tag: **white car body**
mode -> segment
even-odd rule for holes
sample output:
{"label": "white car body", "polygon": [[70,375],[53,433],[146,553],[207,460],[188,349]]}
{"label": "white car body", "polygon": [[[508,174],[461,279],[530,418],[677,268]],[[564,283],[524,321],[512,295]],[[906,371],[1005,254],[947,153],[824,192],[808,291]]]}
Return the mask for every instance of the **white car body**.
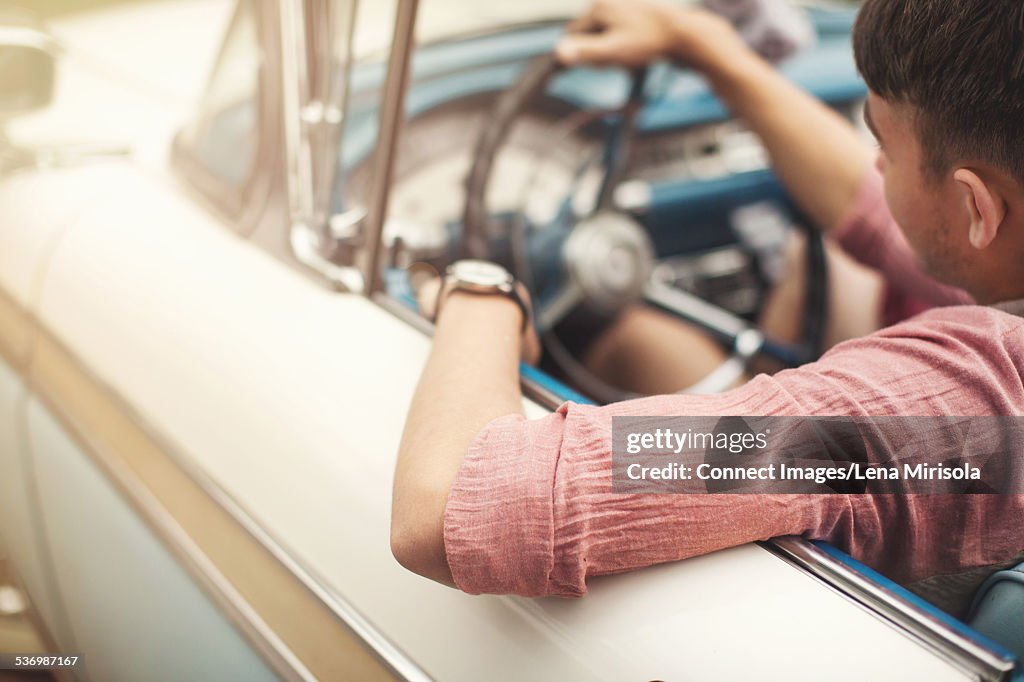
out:
{"label": "white car body", "polygon": [[[745,546],[696,559],[592,581],[589,596],[577,601],[465,595],[410,574],[394,561],[388,546],[391,481],[405,414],[430,344],[428,336],[362,294],[335,292],[298,266],[269,253],[265,224],[247,239],[213,210],[171,168],[171,141],[199,100],[232,8],[220,0],[186,0],[133,5],[62,20],[51,27],[63,48],[56,99],[48,110],[10,122],[7,132],[17,145],[128,144],[132,155],[12,172],[0,180],[0,451],[8,482],[0,515],[3,540],[56,647],[85,656],[82,680],[220,678],[363,679],[367,676],[448,680],[734,680],[975,680],[970,671],[873,608],[761,546]],[[55,426],[68,435],[83,468],[112,483],[109,494],[139,519],[189,580],[134,565],[114,526],[88,524],[96,496],[70,506],[82,476],[47,453]],[[188,518],[189,502],[169,487],[168,461],[277,563],[246,574],[222,550],[216,517]],[[276,606],[254,575],[283,570],[324,606],[336,629],[315,628],[303,647],[296,637],[310,617],[297,602]],[[168,604],[202,602],[225,617],[209,631],[231,630],[220,653],[202,651],[203,609],[170,616],[131,607],[134,598],[164,590]],[[346,634],[367,658],[337,656],[336,639]],[[106,582],[117,569],[127,599],[108,599]],[[165,652],[158,639],[196,649]],[[547,409],[528,401],[527,414],[539,417]],[[155,447],[168,457],[141,457]]]}

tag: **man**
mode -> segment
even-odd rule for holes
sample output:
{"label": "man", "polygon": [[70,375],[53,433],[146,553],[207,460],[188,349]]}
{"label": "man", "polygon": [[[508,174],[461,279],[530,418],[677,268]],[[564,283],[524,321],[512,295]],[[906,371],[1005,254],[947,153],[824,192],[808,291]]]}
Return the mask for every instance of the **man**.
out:
{"label": "man", "polygon": [[679,559],[758,539],[795,534],[830,541],[895,579],[908,583],[939,576],[986,572],[1024,549],[1024,495],[914,496],[617,495],[611,492],[611,417],[625,415],[1022,415],[1024,406],[1024,141],[1024,6],[1017,0],[865,0],[853,37],[858,65],[870,89],[866,117],[880,143],[874,172],[870,150],[841,118],[791,84],[747,48],[729,24],[708,12],[640,1],[597,3],[557,48],[564,62],[639,65],[664,57],[702,71],[723,101],[761,137],[783,182],[810,217],[855,256],[883,273],[890,287],[948,305],[832,349],[817,363],[754,380],[718,396],[660,396],[599,407],[568,404],[540,421],[522,417],[518,361],[536,356],[537,343],[513,297],[496,292],[483,296],[444,286],[434,345],[410,411],[395,473],[392,549],[401,564],[429,578],[470,591],[581,596],[587,577]]}

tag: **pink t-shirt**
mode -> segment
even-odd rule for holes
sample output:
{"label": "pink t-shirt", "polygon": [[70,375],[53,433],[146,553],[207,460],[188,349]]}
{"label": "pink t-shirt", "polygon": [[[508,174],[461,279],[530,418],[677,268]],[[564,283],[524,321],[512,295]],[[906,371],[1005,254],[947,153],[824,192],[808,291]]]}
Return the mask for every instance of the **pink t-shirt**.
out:
{"label": "pink t-shirt", "polygon": [[893,288],[947,307],[937,308],[866,337],[839,344],[815,363],[769,376],[761,375],[736,390],[713,396],[663,395],[598,407],[565,403],[556,412],[534,421],[515,414],[490,422],[475,439],[460,468],[446,506],[444,534],[447,557],[456,585],[466,592],[575,596],[586,593],[586,578],[686,558],[753,541],[788,535],[826,540],[902,583],[994,564],[1024,549],[1024,495],[731,495],[615,494],[611,485],[612,416],[733,415],[941,416],[1024,415],[1024,318],[993,307],[972,306],[966,293],[940,285],[921,273],[911,251],[885,205],[880,177],[872,171],[836,235],[855,258],[882,271]]}

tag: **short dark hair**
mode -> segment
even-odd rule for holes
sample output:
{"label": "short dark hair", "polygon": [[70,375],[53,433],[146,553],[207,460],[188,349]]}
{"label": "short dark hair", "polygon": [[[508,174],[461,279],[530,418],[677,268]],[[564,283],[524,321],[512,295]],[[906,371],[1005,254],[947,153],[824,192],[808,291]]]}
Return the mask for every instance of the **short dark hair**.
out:
{"label": "short dark hair", "polygon": [[910,105],[915,115],[915,124],[924,152],[924,172],[934,179],[943,177],[957,162],[984,161],[1002,169],[1024,184],[1024,0],[865,0],[854,27],[853,42],[857,65],[869,88],[890,103]]}

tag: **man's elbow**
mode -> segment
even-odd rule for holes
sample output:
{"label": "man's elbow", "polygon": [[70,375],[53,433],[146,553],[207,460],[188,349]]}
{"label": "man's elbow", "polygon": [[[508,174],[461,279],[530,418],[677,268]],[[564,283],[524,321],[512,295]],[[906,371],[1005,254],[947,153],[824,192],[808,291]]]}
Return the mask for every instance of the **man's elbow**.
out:
{"label": "man's elbow", "polygon": [[391,551],[398,563],[407,569],[422,576],[449,586],[454,586],[445,553],[443,535],[443,523],[436,520],[424,520],[424,516],[415,514],[407,515],[395,513],[392,519],[390,538]]}
{"label": "man's elbow", "polygon": [[416,573],[423,575],[423,570],[429,567],[427,544],[423,539],[423,534],[411,524],[400,520],[397,516],[392,519],[390,538],[391,551],[395,559],[405,568]]}

